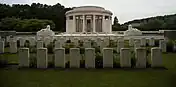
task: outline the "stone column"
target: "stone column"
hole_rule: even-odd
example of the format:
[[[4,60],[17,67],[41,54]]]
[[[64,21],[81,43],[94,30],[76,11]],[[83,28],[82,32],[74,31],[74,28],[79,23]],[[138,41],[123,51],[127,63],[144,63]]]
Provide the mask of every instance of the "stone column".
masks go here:
[[[103,68],[113,68],[113,48],[104,48],[103,51]]]
[[[4,41],[0,41],[0,54],[3,53],[4,53],[4,45],[5,47]]]
[[[76,19],[74,14],[73,17],[73,31],[70,32],[76,32]]]
[[[156,47],[154,48],[152,48],[151,51],[151,67],[163,67],[162,60],[162,50],[160,48]]]
[[[131,56],[130,49],[128,48],[121,48],[120,53],[120,66],[123,68],[130,68],[131,66]]]
[[[142,48],[136,48],[136,55],[135,53],[136,57],[136,68],[146,68],[146,49]]]
[[[65,68],[65,48],[56,48],[55,51],[55,67],[61,68]]]
[[[95,48],[86,48],[85,51],[85,68],[95,68]]]
[[[19,51],[19,67],[29,67],[29,62],[30,64],[29,60],[30,62],[29,57],[29,48],[20,48]]]
[[[105,29],[104,24],[105,26],[105,15],[102,15],[102,32],[106,32]]]
[[[80,52],[79,48],[71,48],[70,51],[70,68],[80,68]]]
[[[96,32],[96,24],[95,19],[96,21],[95,17],[96,19],[96,15],[93,15],[93,32]]]
[[[167,50],[166,46],[167,48],[166,43],[166,41],[164,40],[160,40],[159,43],[159,47],[161,48],[162,52],[168,52],[165,50]]]
[[[37,68],[47,68],[48,64],[48,59],[47,52],[48,54],[47,49],[48,48],[38,48],[37,51]]]
[[[141,44],[140,40],[136,40],[135,42],[134,40],[134,48],[137,49],[135,48],[140,48]]]
[[[83,28],[82,32],[85,32],[85,15],[81,15],[83,16]]]
[[[10,53],[17,53],[17,42],[13,40],[11,41],[10,42]]]

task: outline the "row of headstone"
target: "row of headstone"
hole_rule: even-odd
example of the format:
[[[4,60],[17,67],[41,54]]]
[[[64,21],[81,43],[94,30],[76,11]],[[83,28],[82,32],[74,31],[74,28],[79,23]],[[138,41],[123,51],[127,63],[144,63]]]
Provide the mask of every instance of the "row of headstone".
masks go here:
[[[37,51],[37,68],[47,68],[48,64],[47,48],[38,48]],[[70,51],[70,68],[80,68],[80,59],[81,61],[80,49],[78,48],[71,48]],[[126,67],[130,68],[131,66],[131,53],[129,48],[121,48],[120,57],[120,66],[122,67]],[[147,62],[146,54],[146,50],[143,48],[136,48],[136,68],[146,68],[146,60]],[[160,48],[152,48],[151,51],[151,58],[152,64],[151,62],[152,67],[162,67],[162,52]],[[111,48],[104,48],[103,51],[103,68],[113,68],[113,49]],[[85,51],[85,67],[88,68],[95,68],[95,49],[93,48],[86,48]],[[55,67],[64,68],[65,68],[65,49],[63,48],[56,48],[55,51]],[[29,62],[30,64],[29,57],[29,48],[20,48],[19,55],[19,66],[22,67],[29,67]]]

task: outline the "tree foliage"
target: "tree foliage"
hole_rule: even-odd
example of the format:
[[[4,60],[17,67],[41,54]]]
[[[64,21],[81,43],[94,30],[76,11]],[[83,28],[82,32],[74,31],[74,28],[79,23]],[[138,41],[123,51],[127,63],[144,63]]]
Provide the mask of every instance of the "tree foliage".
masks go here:
[[[141,30],[151,31],[154,30],[175,30],[176,28],[176,14],[173,15],[169,15],[161,16],[153,17],[142,19],[130,21],[123,24],[122,26],[126,28],[129,24],[137,24],[137,26],[133,26],[140,29]]]
[[[38,28],[44,25],[43,23],[48,22],[46,23],[53,24],[50,22],[53,21],[55,25],[56,26],[52,29],[55,31],[65,31],[65,12],[70,10],[73,8],[66,8],[60,4],[58,3],[55,5],[49,5],[37,3],[33,3],[30,5],[26,5],[16,4],[10,5],[12,6],[5,4],[0,4],[0,17],[1,23],[0,27],[4,30],[17,30],[15,29],[20,27],[19,26],[24,26],[19,28],[22,28],[16,31],[26,31],[26,28],[25,30],[22,30],[26,27],[30,28],[28,30],[27,28],[28,32],[30,30],[35,30],[34,27],[35,26]],[[24,21],[20,21],[17,26],[15,26],[18,21],[19,22],[19,21],[19,19],[23,20]],[[29,24],[30,25],[26,25],[22,24],[21,23],[25,22],[25,24]],[[46,20],[42,23],[39,20],[40,20]],[[7,23],[8,24],[3,26],[1,25],[5,23]],[[26,19],[32,19],[30,20],[26,21],[28,20]],[[13,21],[15,23],[10,23]],[[47,20],[51,20],[51,21],[47,21]],[[40,19],[38,20],[36,19]],[[38,25],[39,27],[37,27]]]
[[[22,19],[24,20],[17,18],[19,19],[15,18],[5,18],[1,20],[0,25],[0,29],[4,31],[14,30],[20,32],[28,32],[37,31],[41,29],[46,27],[47,25],[51,25],[51,29],[54,29],[55,27],[55,25],[53,21],[47,20],[32,19]]]

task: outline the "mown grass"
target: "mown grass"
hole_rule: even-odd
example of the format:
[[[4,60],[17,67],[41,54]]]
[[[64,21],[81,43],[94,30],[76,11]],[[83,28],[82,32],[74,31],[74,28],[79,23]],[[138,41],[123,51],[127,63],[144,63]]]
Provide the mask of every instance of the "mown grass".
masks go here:
[[[144,69],[89,69],[91,70],[83,69],[69,69],[61,70],[49,69],[45,70],[35,69],[27,69],[7,68],[1,68],[0,71],[0,87],[176,87],[176,82],[175,84],[176,78],[176,54],[172,53],[167,53],[169,54],[163,54],[163,63],[166,69],[154,69],[150,68]],[[15,57],[15,53],[11,55],[6,55],[4,56],[8,56],[8,61],[13,62]]]

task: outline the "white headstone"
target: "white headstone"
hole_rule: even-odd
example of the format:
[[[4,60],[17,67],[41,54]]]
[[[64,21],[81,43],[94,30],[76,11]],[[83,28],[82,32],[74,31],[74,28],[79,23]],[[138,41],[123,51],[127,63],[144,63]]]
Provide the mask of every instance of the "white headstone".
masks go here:
[[[120,57],[120,66],[124,68],[130,68],[131,66],[131,56],[130,49],[128,48],[121,48]]]
[[[36,41],[34,37],[33,37],[29,38],[30,47],[31,46],[35,46],[36,45]]]
[[[162,57],[162,50],[160,48],[156,47],[154,48],[152,48],[151,51],[151,67],[163,67],[163,65],[162,60],[163,62]]]
[[[44,42],[46,48],[50,43],[51,41],[51,38],[50,37],[46,37],[45,39],[44,37]]]
[[[106,46],[104,41],[100,41],[100,52],[104,51],[103,50],[103,48],[107,47]]]
[[[29,67],[29,62],[30,64],[29,60],[30,62],[29,57],[29,48],[20,48],[19,51],[19,67]]]
[[[84,40],[84,48],[91,48],[91,42],[86,40],[85,42]]]
[[[0,41],[0,53],[4,53],[4,45],[5,47],[4,41]]]
[[[123,48],[124,48],[124,41],[120,40],[117,42],[117,53],[120,53],[120,49]]]
[[[141,46],[146,46],[146,39],[145,38],[141,38]]]
[[[65,48],[56,48],[55,51],[55,67],[61,68],[65,68]]]
[[[20,47],[24,47],[25,41],[25,39],[23,38],[19,38],[20,46]]]
[[[59,41],[55,41],[55,48],[62,48],[62,47]]]
[[[15,41],[10,41],[10,53],[17,53],[17,42]]]
[[[136,68],[146,68],[146,49],[142,48],[136,48]]]
[[[95,49],[93,48],[86,48],[85,51],[85,67],[88,68],[95,68]]]
[[[113,49],[111,48],[104,48],[103,51],[103,68],[113,68]]]
[[[161,47],[162,52],[168,52],[165,50],[167,50],[166,46],[167,48],[166,43],[166,41],[164,40],[160,40],[159,45],[160,49]]]
[[[47,52],[48,54],[47,49],[48,48],[38,48],[37,51],[37,68],[47,68],[48,64],[48,57]]]
[[[155,39],[154,38],[150,38],[149,41],[149,46],[154,46],[155,44]]]
[[[78,48],[70,48],[70,68],[80,68],[80,49]]]
[[[129,40],[129,46],[134,46],[134,40],[135,39],[131,38]]]
[[[37,41],[37,48],[43,48],[44,46],[43,45],[43,41]]]

